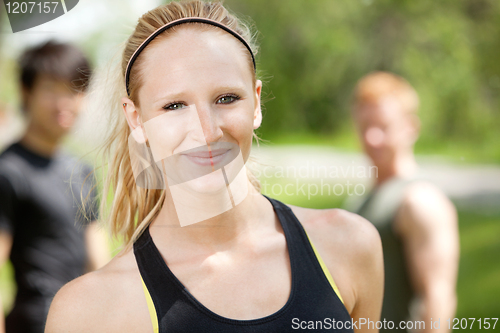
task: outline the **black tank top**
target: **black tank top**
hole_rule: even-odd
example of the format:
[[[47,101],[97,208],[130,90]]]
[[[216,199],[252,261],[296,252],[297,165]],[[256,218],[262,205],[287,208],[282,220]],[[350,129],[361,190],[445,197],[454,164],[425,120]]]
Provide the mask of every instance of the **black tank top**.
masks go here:
[[[174,332],[215,332],[219,333],[230,332],[294,332],[313,327],[315,332],[354,332],[351,328],[351,318],[326,267],[310,242],[302,226],[288,206],[276,200],[266,197],[272,204],[284,231],[289,254],[292,277],[291,293],[287,302],[280,310],[263,318],[248,320],[238,320],[226,318],[214,313],[196,300],[170,270],[155,245],[147,228],[134,244],[134,252],[141,276],[154,330],[159,333]]]

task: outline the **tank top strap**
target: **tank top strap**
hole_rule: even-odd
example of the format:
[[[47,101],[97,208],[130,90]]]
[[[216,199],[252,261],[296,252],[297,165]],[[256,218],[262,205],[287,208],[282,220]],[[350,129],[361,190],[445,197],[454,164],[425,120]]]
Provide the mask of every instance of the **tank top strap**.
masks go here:
[[[151,318],[154,331],[158,333],[159,317],[168,312],[171,307],[175,305],[176,301],[184,298],[183,290],[184,288],[172,274],[170,270],[166,269],[166,264],[154,244],[148,226],[134,244],[133,248],[136,259],[143,284],[143,288]]]
[[[291,259],[291,261],[297,261],[296,275],[300,277],[306,277],[309,279],[318,277],[329,285],[333,290],[340,301],[344,303],[343,299],[331,273],[317,250],[307,234],[304,228],[291,209],[285,204],[277,200],[268,197],[264,195],[271,203],[274,209],[277,213],[286,236]],[[308,270],[312,267],[314,270],[314,275]],[[280,218],[279,214],[283,215]]]

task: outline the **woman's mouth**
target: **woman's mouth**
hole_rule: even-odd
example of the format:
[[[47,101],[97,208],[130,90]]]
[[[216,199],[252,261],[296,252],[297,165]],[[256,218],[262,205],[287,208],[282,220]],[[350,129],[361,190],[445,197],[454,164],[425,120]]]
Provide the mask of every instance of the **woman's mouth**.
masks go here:
[[[202,166],[210,166],[210,165],[214,166],[220,163],[227,156],[230,149],[219,149],[213,150],[207,149],[209,150],[198,151],[182,154],[185,156],[191,161],[196,164]]]

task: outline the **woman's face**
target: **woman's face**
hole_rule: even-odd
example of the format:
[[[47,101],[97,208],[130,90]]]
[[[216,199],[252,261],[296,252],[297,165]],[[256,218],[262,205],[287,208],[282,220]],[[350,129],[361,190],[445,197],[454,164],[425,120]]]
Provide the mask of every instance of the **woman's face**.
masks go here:
[[[259,127],[261,122],[260,96],[262,83],[254,80],[253,71],[246,48],[233,36],[217,28],[206,30],[187,25],[177,28],[177,31],[165,37],[160,36],[148,45],[139,58],[138,64],[143,85],[139,88],[138,95],[139,106],[136,107],[132,101],[124,99],[126,115],[131,127],[142,126],[156,162],[162,162],[163,168],[167,175],[169,186],[197,179],[193,184],[195,190],[203,192],[216,190],[221,184],[220,177],[215,176],[215,171],[225,166],[229,178],[234,178],[244,162],[248,159],[252,142],[253,130]],[[239,158],[243,163],[228,164]]]

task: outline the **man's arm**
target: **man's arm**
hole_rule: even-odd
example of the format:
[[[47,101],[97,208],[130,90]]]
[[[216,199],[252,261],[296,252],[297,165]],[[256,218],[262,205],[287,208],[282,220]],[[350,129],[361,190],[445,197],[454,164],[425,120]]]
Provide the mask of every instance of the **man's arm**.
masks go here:
[[[7,261],[9,257],[12,245],[12,236],[10,233],[0,229],[0,270]],[[0,295],[0,310],[2,311],[0,317],[0,333],[5,333],[5,320],[3,312],[3,308],[2,295]]]
[[[111,258],[107,232],[104,229],[99,223],[99,206],[98,189],[93,169],[89,166],[85,164],[82,164],[80,191],[80,195],[82,199],[83,219],[81,223],[88,224],[85,231],[85,242],[87,254],[87,259],[86,271],[89,272],[99,269],[109,262]]]
[[[413,288],[422,301],[422,307],[419,320],[425,320],[425,332],[448,332],[446,325],[446,320],[454,316],[456,308],[456,284],[458,272],[459,252],[459,240],[457,214],[455,208],[448,198],[438,189],[433,185],[425,183],[417,183],[410,186],[406,193],[401,207],[396,218],[395,231],[402,237],[408,269]],[[433,322],[440,320],[440,329],[431,329],[431,317]]]
[[[87,272],[93,271],[98,269],[108,263],[111,258],[109,247],[107,233],[101,228],[100,228],[97,221],[92,221],[87,227],[85,233],[85,240],[87,252],[87,266],[86,268]]]

